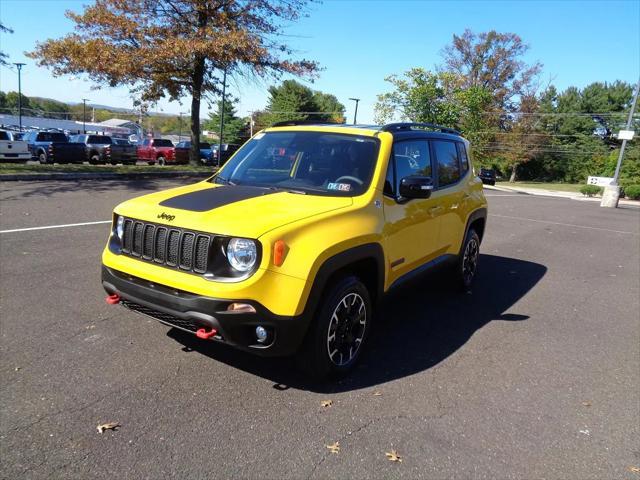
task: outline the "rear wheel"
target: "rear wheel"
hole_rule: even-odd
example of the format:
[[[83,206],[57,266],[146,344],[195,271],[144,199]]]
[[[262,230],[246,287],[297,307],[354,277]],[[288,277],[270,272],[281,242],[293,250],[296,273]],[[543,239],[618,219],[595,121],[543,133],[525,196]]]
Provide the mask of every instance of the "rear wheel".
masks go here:
[[[95,154],[94,154],[90,156],[89,162],[90,164],[95,165],[99,164],[100,163],[100,159],[99,155]]]
[[[329,288],[310,328],[300,353],[304,369],[315,378],[321,379],[331,375],[344,375],[354,367],[360,357],[367,339],[372,320],[372,308],[370,296],[367,289],[357,277],[350,276],[342,279]]]
[[[165,166],[166,164],[166,162],[165,157],[161,156],[159,157],[158,158],[158,164],[161,166]]]
[[[467,232],[461,254],[457,263],[456,270],[456,279],[458,284],[463,290],[469,292],[475,279],[479,257],[480,240],[478,235],[475,230],[472,228]]]
[[[40,151],[38,155],[38,159],[40,164],[44,164],[48,163],[47,160],[47,156],[45,152],[44,151]]]

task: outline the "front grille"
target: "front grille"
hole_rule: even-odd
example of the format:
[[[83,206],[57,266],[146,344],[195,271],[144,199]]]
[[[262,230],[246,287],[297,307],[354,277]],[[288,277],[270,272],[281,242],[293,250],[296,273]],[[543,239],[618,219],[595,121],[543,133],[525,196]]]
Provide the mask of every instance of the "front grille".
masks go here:
[[[126,218],[124,224],[122,247],[123,254],[177,269],[200,274],[204,274],[207,270],[210,247],[213,239],[212,235],[159,225]]]
[[[185,319],[166,313],[126,300],[122,299],[121,304],[127,308],[138,313],[149,316],[162,322],[176,327],[185,330],[195,333],[201,327],[197,325],[191,320]]]

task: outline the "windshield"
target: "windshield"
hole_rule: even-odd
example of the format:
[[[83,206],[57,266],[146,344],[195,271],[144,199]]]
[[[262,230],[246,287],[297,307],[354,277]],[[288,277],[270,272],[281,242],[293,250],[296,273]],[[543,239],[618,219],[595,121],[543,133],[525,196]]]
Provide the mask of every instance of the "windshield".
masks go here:
[[[88,138],[87,143],[90,144],[111,144],[111,137],[106,136],[90,135]]]
[[[225,166],[215,178],[215,183],[258,186],[328,195],[351,196],[362,194],[368,187],[372,177],[378,154],[379,142],[376,138],[325,132],[295,132],[270,132],[257,135],[243,146]]]
[[[166,139],[154,139],[153,144],[156,147],[173,147],[173,144],[170,140]]]
[[[40,132],[37,137],[37,141],[48,142],[61,142],[65,143],[69,141],[64,133],[50,132]]]

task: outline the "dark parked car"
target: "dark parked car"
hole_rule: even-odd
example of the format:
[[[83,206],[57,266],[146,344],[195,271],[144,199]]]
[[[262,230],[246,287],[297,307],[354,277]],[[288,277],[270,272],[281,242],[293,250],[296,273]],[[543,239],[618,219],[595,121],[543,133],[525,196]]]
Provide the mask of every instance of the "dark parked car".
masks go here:
[[[95,135],[81,134],[70,137],[73,142],[82,143],[85,147],[86,160],[92,164],[105,163],[110,163],[114,165],[119,163],[126,164],[136,164],[136,146],[127,143],[126,145],[115,143],[110,136],[102,135]]]
[[[85,148],[84,144],[70,142],[66,135],[60,132],[46,132],[30,131],[24,135],[23,140],[27,143],[32,159],[39,160],[41,164],[52,163],[81,163],[86,160]]]
[[[211,159],[212,164],[218,165],[222,166],[240,147],[240,145],[234,144],[222,144],[222,155],[219,157],[218,152],[219,145],[215,144],[212,148],[213,150],[212,161]]]
[[[175,155],[177,163],[189,163],[189,154],[191,147],[191,141],[182,141],[177,144],[175,148]],[[199,145],[200,157],[200,161],[204,164],[210,164],[212,160],[213,156],[213,152],[210,144],[202,142]]]
[[[481,179],[483,184],[495,185],[496,181],[496,175],[495,170],[491,169],[489,169],[481,168],[479,175],[478,175],[480,179]]]

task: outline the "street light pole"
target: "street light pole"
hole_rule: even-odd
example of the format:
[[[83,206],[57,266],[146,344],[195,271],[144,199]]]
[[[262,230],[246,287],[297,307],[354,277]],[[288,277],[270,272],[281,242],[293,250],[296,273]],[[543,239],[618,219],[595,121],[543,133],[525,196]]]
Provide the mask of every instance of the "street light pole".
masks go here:
[[[25,63],[15,63],[13,64],[17,67],[18,73],[18,91],[19,95],[18,98],[19,120],[19,130],[21,133],[22,129],[22,107],[21,80],[21,71],[22,67],[26,65]]]
[[[355,106],[354,119],[353,124],[355,125],[357,122],[357,118],[358,104],[360,100],[359,98],[349,98],[349,100],[351,100],[355,102]]]
[[[618,207],[620,192],[620,187],[618,183],[619,179],[620,171],[623,158],[627,142],[627,138],[623,139],[616,167],[612,184],[605,187],[604,188],[601,204],[602,207],[616,208]],[[636,87],[631,107],[627,121],[625,130],[630,131],[635,110],[640,89],[640,78]]]
[[[223,85],[221,106],[220,119],[219,145],[217,159],[217,166],[220,167],[222,152],[223,133],[224,125],[225,96],[226,94],[226,83],[227,71],[225,67],[223,77]]]
[[[86,133],[86,102],[90,100],[88,99],[84,98],[82,99],[83,103],[83,133],[87,134]]]

